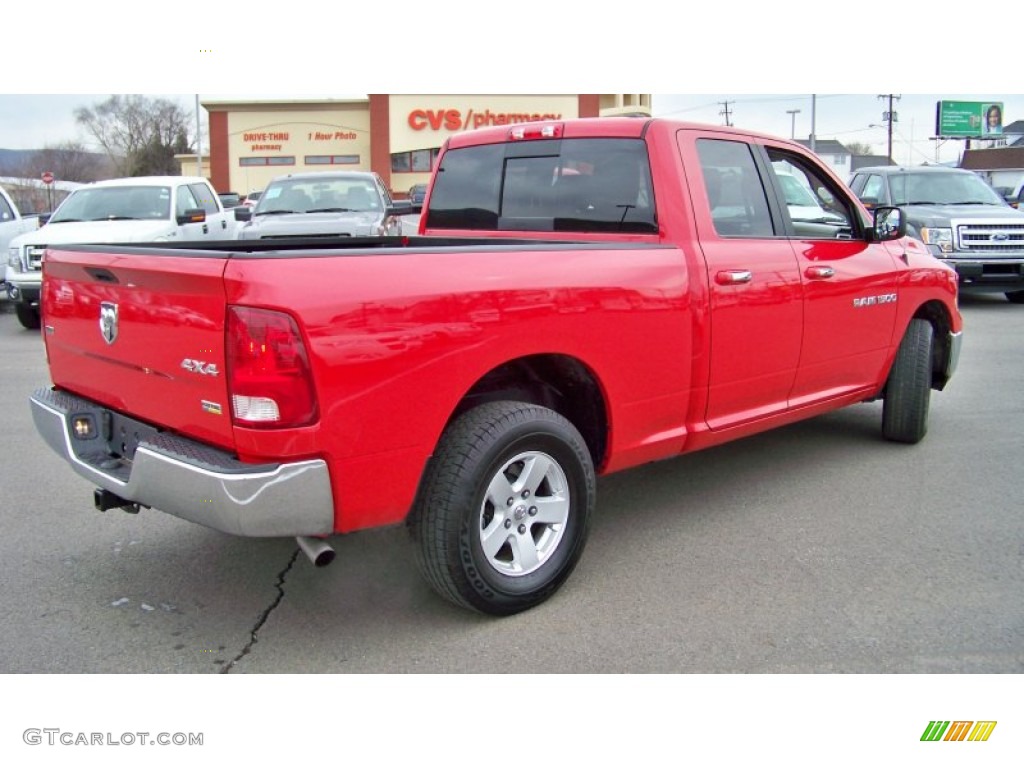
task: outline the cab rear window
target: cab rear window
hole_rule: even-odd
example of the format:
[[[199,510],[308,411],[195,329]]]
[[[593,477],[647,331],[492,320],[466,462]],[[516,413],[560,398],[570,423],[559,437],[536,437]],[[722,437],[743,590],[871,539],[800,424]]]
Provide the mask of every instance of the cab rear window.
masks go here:
[[[469,147],[448,151],[443,155],[434,180],[426,224],[427,228],[503,231],[548,231],[658,233],[649,161],[644,141],[636,139],[554,139]]]

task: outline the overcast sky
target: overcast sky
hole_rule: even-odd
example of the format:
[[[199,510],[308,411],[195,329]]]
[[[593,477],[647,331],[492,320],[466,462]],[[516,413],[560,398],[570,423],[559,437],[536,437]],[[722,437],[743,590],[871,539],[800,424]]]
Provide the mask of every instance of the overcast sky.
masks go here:
[[[29,149],[74,139],[89,141],[72,118],[75,107],[95,105],[112,93],[173,94],[191,112],[197,92],[204,99],[346,98],[365,93],[652,93],[654,114],[719,125],[726,100],[732,125],[789,137],[795,126],[798,139],[810,135],[813,92],[817,138],[870,144],[874,153],[886,153],[886,132],[880,125],[885,104],[878,94],[900,93],[893,153],[897,162],[951,161],[959,157],[964,142],[933,143],[937,100],[1004,101],[1004,124],[1024,119],[1024,80],[1008,56],[999,55],[995,66],[981,58],[957,57],[955,67],[939,56],[928,13],[911,2],[883,7],[834,6],[836,13],[823,13],[821,2],[782,0],[772,4],[741,0],[718,6],[699,5],[668,16],[653,0],[638,0],[602,11],[591,2],[568,0],[544,6],[544,14],[520,13],[517,6],[500,6],[501,16],[483,14],[477,0],[447,0],[442,11],[418,13],[425,6],[392,0],[384,13],[375,5],[350,5],[330,24],[314,24],[323,8],[339,14],[336,6],[314,2],[270,19],[239,4],[207,4],[193,26],[185,21],[140,33],[135,5],[127,0],[98,0],[91,14],[104,9],[103,40],[92,45],[77,16],[54,13],[40,28],[37,9],[7,9],[6,25],[15,29],[20,22],[40,31],[39,35],[13,35],[6,43],[5,60],[19,62],[17,77],[6,78],[0,98],[0,148]],[[997,47],[1002,31],[992,29],[990,16],[973,15],[956,20],[958,39],[985,39]]]
[[[736,126],[787,137],[795,131],[796,138],[806,139],[810,135],[813,112],[817,138],[870,144],[875,153],[886,154],[887,136],[882,117],[888,103],[875,92],[856,95],[810,94],[724,94],[709,93],[680,95],[653,93],[653,113],[689,121],[722,125],[727,101],[731,124]],[[64,95],[0,94],[0,149],[35,149],[71,140],[79,140],[88,145],[92,142],[73,119],[76,107],[93,106],[107,98],[110,94],[72,94]],[[996,93],[944,93],[940,94],[901,94],[895,104],[898,120],[894,127],[893,154],[897,162],[914,164],[957,159],[964,146],[962,141],[934,142],[936,105],[939,100],[1000,101],[1004,103],[1005,124],[1024,119],[1024,95]],[[195,94],[146,94],[175,100],[192,114],[195,106]],[[200,100],[260,98],[260,94],[238,93],[200,94]],[[353,94],[325,93],[319,97],[345,98]],[[201,108],[201,118],[205,129],[206,113]]]

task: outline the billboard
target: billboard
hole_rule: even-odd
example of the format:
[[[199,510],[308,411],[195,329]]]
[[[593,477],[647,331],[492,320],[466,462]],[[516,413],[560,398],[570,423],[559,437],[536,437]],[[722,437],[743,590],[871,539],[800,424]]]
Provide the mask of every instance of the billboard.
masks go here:
[[[975,102],[941,101],[937,103],[936,122],[936,135],[940,137],[954,137],[983,138],[987,136],[1001,136],[1003,129],[1003,102]]]

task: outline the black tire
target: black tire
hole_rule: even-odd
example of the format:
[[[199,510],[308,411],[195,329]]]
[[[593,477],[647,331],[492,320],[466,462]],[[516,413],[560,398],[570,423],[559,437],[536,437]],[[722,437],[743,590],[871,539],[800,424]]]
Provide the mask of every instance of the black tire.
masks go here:
[[[569,421],[549,409],[527,403],[505,401],[483,404],[458,417],[447,429],[428,468],[427,475],[409,522],[423,576],[440,595],[458,605],[492,615],[509,615],[531,608],[549,598],[571,574],[584,548],[597,493],[592,459],[583,438]]]
[[[38,330],[41,325],[41,320],[39,310],[35,307],[29,304],[19,302],[15,304],[15,310],[17,318],[20,323],[25,329],[34,330]]]
[[[1024,291],[1015,291],[1004,293],[1008,301],[1015,304],[1024,304]]]
[[[912,444],[919,442],[926,435],[932,376],[932,356],[933,328],[927,320],[913,319],[910,324],[901,343],[886,385],[883,406],[883,435],[887,440]]]

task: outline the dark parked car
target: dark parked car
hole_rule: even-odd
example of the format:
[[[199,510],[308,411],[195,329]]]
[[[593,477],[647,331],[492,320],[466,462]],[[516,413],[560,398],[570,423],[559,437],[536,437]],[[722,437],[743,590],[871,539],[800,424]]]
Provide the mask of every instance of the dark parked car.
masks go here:
[[[425,199],[428,185],[426,184],[418,184],[412,186],[409,191],[409,201],[415,204],[422,205]]]
[[[1024,241],[1020,234],[1024,228],[1024,212],[1013,208],[978,175],[968,170],[938,166],[903,167],[895,166],[880,166],[858,169],[850,180],[850,187],[866,206],[900,206],[906,213],[908,234],[923,241],[934,255],[957,271],[962,292],[1003,292],[1012,303],[1024,303]]]

